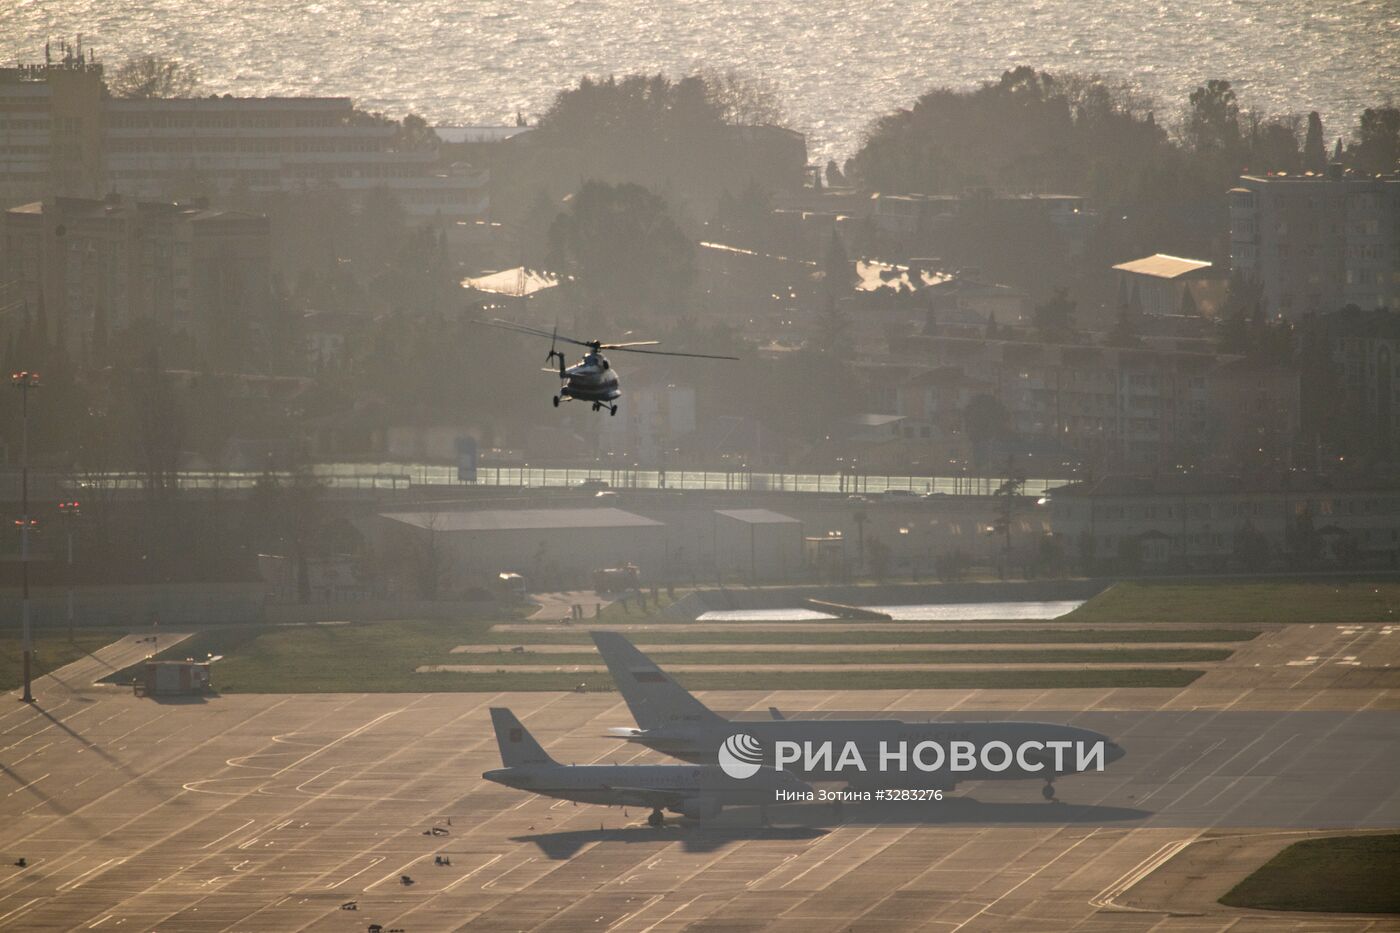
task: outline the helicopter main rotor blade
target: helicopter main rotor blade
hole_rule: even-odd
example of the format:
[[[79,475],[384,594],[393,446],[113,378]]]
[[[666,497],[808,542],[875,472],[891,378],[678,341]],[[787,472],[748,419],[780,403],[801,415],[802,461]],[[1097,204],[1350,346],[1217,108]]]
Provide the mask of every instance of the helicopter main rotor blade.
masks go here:
[[[657,345],[661,342],[653,339],[646,341],[638,341],[622,343],[604,343],[599,346],[600,349],[625,349],[638,346],[648,346]]]
[[[634,349],[626,346],[613,347],[620,351],[651,355],[663,355],[668,356],[728,360],[739,361],[740,357],[725,355],[653,350]]]
[[[478,319],[473,319],[472,323],[487,326],[523,334],[537,336],[566,342],[577,345],[591,348],[594,344],[561,335],[553,332],[499,319],[484,320]]]

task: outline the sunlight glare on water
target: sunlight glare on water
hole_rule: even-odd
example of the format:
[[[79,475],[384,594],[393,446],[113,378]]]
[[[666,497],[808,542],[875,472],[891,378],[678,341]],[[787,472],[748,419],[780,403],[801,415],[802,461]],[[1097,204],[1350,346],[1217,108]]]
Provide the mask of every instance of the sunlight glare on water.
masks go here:
[[[1393,0],[1263,0],[1147,2],[1140,0],[931,0],[927,2],[774,0],[763,2],[580,0],[331,0],[312,4],[265,0],[210,4],[178,0],[54,0],[0,3],[0,62],[40,60],[45,42],[79,34],[109,64],[144,52],[196,61],[208,90],[239,95],[350,95],[362,106],[396,115],[416,111],[436,123],[505,123],[520,109],[531,119],[546,109],[556,91],[586,74],[737,68],[777,83],[795,127],[808,133],[814,158],[850,155],[873,116],[904,105],[932,86],[967,87],[1020,63],[1047,70],[1120,75],[1158,99],[1159,121],[1174,122],[1192,86],[1214,76],[1234,80],[1245,106],[1266,113],[1320,110],[1330,137],[1353,132],[1359,111],[1400,95],[1400,5]]]

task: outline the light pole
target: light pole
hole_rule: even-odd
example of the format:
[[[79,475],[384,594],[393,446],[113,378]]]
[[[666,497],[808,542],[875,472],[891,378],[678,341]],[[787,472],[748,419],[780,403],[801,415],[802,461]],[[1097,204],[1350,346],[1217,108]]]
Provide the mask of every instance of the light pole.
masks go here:
[[[66,534],[67,556],[67,612],[68,634],[71,643],[74,639],[74,555],[73,544],[74,524],[80,514],[80,503],[76,500],[59,502],[60,515],[63,517]]]
[[[29,532],[33,523],[28,514],[28,462],[27,427],[28,397],[30,390],[40,385],[39,374],[21,370],[11,374],[12,384],[20,390],[22,405],[21,482],[21,517],[19,521],[21,541],[22,620],[22,650],[23,702],[34,703],[31,686],[31,675],[33,650],[31,624],[28,569],[29,557]]]

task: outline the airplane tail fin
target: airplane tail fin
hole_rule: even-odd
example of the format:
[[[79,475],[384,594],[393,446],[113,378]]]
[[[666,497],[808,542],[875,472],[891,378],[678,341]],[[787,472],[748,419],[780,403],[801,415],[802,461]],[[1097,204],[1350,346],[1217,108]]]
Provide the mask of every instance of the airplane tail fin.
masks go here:
[[[723,721],[722,717],[713,712],[677,683],[620,633],[594,630],[591,635],[610,672],[613,679],[639,726],[644,730],[659,729],[680,725]]]
[[[531,734],[511,711],[505,708],[491,708],[490,712],[497,739],[503,766],[510,767],[553,764],[557,763],[548,755]]]

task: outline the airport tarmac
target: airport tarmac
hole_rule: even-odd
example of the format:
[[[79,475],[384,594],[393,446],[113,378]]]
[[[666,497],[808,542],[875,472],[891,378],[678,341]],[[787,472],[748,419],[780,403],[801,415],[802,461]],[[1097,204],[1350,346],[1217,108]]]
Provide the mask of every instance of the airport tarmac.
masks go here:
[[[1192,828],[1077,822],[1039,800],[1039,786],[1021,782],[1027,817],[1005,822],[887,820],[879,810],[850,808],[839,823],[798,806],[773,809],[774,829],[759,828],[753,810],[727,811],[714,825],[645,827],[645,812],[570,805],[517,792],[480,780],[498,759],[486,709],[509,705],[560,761],[663,761],[659,756],[602,737],[606,728],[632,722],[616,694],[525,693],[238,695],[163,701],[92,682],[146,654],[150,645],[126,639],[36,682],[36,705],[10,704],[0,715],[0,930],[364,930],[371,922],[405,930],[597,930],[618,931],[720,930],[1139,931],[1400,930],[1400,918],[1280,914],[1237,910],[1182,892],[1227,886],[1297,836],[1252,828],[1248,845],[1194,844],[1230,833]],[[1378,625],[1273,628],[1186,689],[711,692],[704,699],[721,710],[1001,710],[1400,710],[1400,632]],[[1065,778],[1059,796],[1074,804],[1076,778]],[[1203,865],[1210,868],[1198,885],[1179,883]]]

